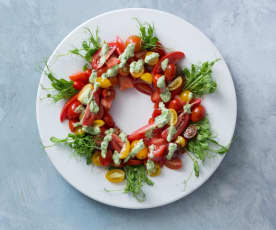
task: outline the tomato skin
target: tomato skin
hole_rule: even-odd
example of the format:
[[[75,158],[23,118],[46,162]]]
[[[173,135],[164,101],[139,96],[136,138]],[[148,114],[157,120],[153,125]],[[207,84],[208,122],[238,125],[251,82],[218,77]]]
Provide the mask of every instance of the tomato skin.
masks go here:
[[[185,56],[186,55],[182,52],[178,51],[173,51],[175,52],[171,52],[162,57],[159,61],[154,67],[152,73],[154,75],[160,73],[161,69],[161,65],[162,61],[166,59],[167,57],[169,61],[169,63],[174,63],[179,60],[184,58]]]
[[[154,157],[154,160],[160,160],[163,156],[164,155],[167,148],[167,145],[160,145],[156,147],[153,153]]]
[[[60,121],[63,122],[67,117],[68,119],[67,115],[67,111],[70,106],[73,102],[77,101],[78,95],[78,93],[75,95],[70,99],[66,102],[62,109],[60,116]]]
[[[148,123],[149,124],[153,124],[154,122],[154,118],[150,117],[152,118],[149,118]]]
[[[124,76],[122,77],[126,77],[131,73],[129,71],[129,67],[128,66],[124,66],[124,67],[119,69],[118,71],[119,75]]]
[[[170,65],[169,63],[164,73],[167,83],[168,82],[172,81],[174,79],[176,71],[176,67],[175,64],[171,63]]]
[[[154,103],[158,105],[158,104],[161,100],[160,94],[160,90],[158,89],[157,89],[154,91],[153,92],[151,96],[151,101]]]
[[[73,82],[77,81],[82,82],[85,84],[87,84],[89,80],[89,79],[91,72],[89,75],[89,71],[85,71],[83,72],[78,72],[69,76],[70,80],[75,81]]]
[[[141,38],[139,36],[135,35],[132,35],[128,37],[126,41],[126,46],[128,46],[128,44],[133,43],[135,44],[135,52],[139,52],[141,49]]]
[[[193,122],[197,122],[201,120],[205,117],[205,112],[206,114],[205,108],[201,105],[197,106],[192,109],[191,119]]]
[[[75,110],[81,103],[78,101],[76,101],[72,103],[69,107],[67,112],[67,116],[70,120],[78,118],[80,114],[80,112],[75,112]]]
[[[115,126],[115,122],[114,122],[112,117],[109,113],[105,113],[103,117],[104,122],[105,122],[108,127],[114,127]]]
[[[167,141],[165,139],[161,138],[154,137],[150,139],[150,144],[157,145],[155,146],[166,145],[167,143]]]
[[[200,105],[202,100],[200,99],[202,98],[193,98],[190,102],[190,103],[192,106],[191,107],[192,109]]]
[[[80,81],[74,81],[73,83],[73,87],[77,90],[81,90],[84,86],[86,84]]]
[[[140,139],[144,137],[146,132],[152,128],[153,128],[154,124],[148,124],[146,125],[145,125],[140,128],[129,135],[128,136],[128,140],[131,141]]]
[[[152,114],[152,118],[154,118],[160,115],[161,115],[161,109],[159,108],[156,109],[155,108]]]
[[[117,151],[120,152],[124,144],[124,143],[119,136],[113,133],[112,135],[112,139],[110,143],[111,143],[112,148]]]
[[[168,108],[170,109],[174,109],[176,111],[180,111],[182,108],[182,104],[178,101],[180,100],[174,99],[170,101]]]
[[[113,56],[111,57],[110,57],[106,63],[107,67],[110,68],[120,63],[120,61],[117,57]]]
[[[182,162],[180,158],[178,157],[176,157],[170,160],[167,160],[164,162],[165,166],[171,169],[175,169],[174,170],[182,168]]]
[[[116,36],[116,51],[117,51],[119,55],[123,53],[125,48],[125,45],[122,39],[118,36]]]
[[[135,87],[134,86],[133,82],[131,78],[127,76],[119,76],[119,88],[121,91],[131,88]]]
[[[106,154],[106,158],[103,158],[100,153],[100,161],[101,165],[105,167],[108,166],[112,165],[113,161],[112,156],[112,152],[108,149]]]
[[[147,83],[143,83],[139,82],[138,83],[134,83],[134,87],[139,91],[143,93],[151,96],[153,92],[153,90]]]
[[[144,161],[135,159],[132,159],[128,160],[126,164],[129,165],[134,166],[144,164]]]
[[[114,99],[115,97],[115,92],[114,88],[106,88],[108,89],[103,89],[101,93],[103,98],[105,98]]]

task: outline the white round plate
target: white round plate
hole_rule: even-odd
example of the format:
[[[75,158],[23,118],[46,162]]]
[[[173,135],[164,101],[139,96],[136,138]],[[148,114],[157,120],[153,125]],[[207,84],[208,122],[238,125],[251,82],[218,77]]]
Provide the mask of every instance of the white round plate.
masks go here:
[[[226,145],[230,143],[234,132],[236,120],[236,96],[232,78],[225,62],[217,49],[208,38],[192,25],[180,18],[168,13],[150,9],[133,8],[108,12],[91,19],[74,29],[58,46],[49,59],[48,64],[51,70],[57,77],[64,78],[81,69],[84,63],[79,57],[71,55],[60,56],[73,48],[81,46],[81,42],[89,36],[85,29],[87,27],[94,31],[98,25],[100,38],[107,41],[115,40],[116,34],[125,39],[132,34],[138,34],[138,26],[133,17],[137,17],[143,22],[149,22],[154,24],[158,38],[167,47],[185,52],[187,58],[179,64],[186,66],[195,63],[217,59],[222,59],[213,67],[213,73],[218,85],[216,93],[205,97],[203,103],[207,110],[212,127],[220,143]],[[123,193],[124,184],[115,185],[108,182],[104,177],[105,173],[104,169],[86,165],[85,161],[74,156],[69,148],[62,146],[46,148],[47,154],[58,171],[68,182],[85,195],[100,202],[117,207],[138,209],[155,207],[167,204],[186,196],[203,184],[214,172],[224,157],[219,155],[214,158],[207,159],[205,163],[200,165],[200,175],[197,179],[193,174],[186,185],[185,180],[191,175],[193,169],[193,163],[187,156],[183,155],[183,169],[176,171],[164,168],[160,176],[153,178],[154,186],[143,186],[146,194],[146,201],[141,203],[130,195]],[[152,112],[153,106],[149,97],[134,90],[129,90],[117,93],[111,112],[118,126],[129,133],[146,123]],[[42,74],[38,90],[36,107],[38,128],[42,142],[46,146],[51,144],[49,140],[50,136],[65,137],[69,133],[68,122],[59,123],[59,115],[64,102],[54,103],[50,100],[44,99],[48,92],[42,89],[41,86],[50,87],[50,83],[46,76]],[[121,191],[105,192],[104,188],[112,190],[122,189]]]

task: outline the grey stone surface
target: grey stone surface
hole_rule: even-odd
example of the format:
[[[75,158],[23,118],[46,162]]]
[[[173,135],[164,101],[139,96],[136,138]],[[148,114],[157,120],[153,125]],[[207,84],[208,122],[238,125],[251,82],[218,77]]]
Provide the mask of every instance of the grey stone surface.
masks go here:
[[[276,229],[276,176],[275,172],[276,158],[275,150],[276,126],[276,99],[275,94],[276,82],[275,78],[276,66],[276,0],[247,0],[242,1],[230,0],[226,1],[218,0],[179,1],[175,0],[158,1],[150,0],[133,1],[129,0],[107,1],[76,1],[0,0],[0,153],[0,230],[35,229],[49,230],[72,229],[185,229],[194,230],[205,229],[261,229],[265,230]],[[103,12],[124,7],[138,7],[155,8],[173,13],[189,21],[205,33],[212,40],[222,53],[232,73],[237,93],[238,105],[238,117],[235,137],[230,151],[219,168],[209,181],[191,195],[170,205],[150,210],[125,210],[106,206],[85,197],[64,181],[51,164],[40,144],[35,117],[35,100],[40,74],[37,70],[44,57],[49,56],[58,43],[75,27],[86,20]]]

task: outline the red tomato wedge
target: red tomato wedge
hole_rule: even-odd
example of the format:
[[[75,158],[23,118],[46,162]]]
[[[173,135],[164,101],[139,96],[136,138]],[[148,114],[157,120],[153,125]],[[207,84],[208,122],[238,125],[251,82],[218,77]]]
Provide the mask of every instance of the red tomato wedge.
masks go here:
[[[74,81],[74,82],[76,81],[81,82],[85,84],[87,84],[89,80],[90,74],[92,74],[88,72],[90,71],[85,71],[83,72],[78,72],[69,76],[70,80]]]
[[[164,164],[165,164],[165,166],[171,169],[176,169],[174,170],[182,168],[182,162],[180,158],[178,157],[176,157],[170,160],[166,160]]]
[[[176,97],[175,99],[171,100],[169,104],[168,108],[173,109],[176,111],[179,111],[183,108],[182,101],[177,99]]]
[[[92,64],[93,69],[97,70],[101,68],[105,63],[100,63],[100,59],[101,57],[100,52],[101,54],[101,47],[93,56],[92,61],[91,65]],[[108,60],[114,52],[116,49],[116,43],[112,42],[114,43],[110,42],[112,43],[108,43],[109,49],[105,57],[106,59],[107,62]]]
[[[104,107],[105,111],[109,111],[112,105],[113,99],[111,98],[102,98],[101,101],[102,106]]]
[[[146,132],[152,128],[153,128],[154,124],[148,124],[146,125],[145,125],[140,128],[129,135],[128,136],[128,140],[131,141],[139,139],[144,138]]]
[[[116,49],[119,55],[123,53],[125,48],[125,44],[122,39],[118,36],[116,38]]]
[[[200,99],[202,98],[193,98],[190,102],[190,103],[192,106],[191,107],[192,109],[200,105],[202,100]]]
[[[135,159],[132,159],[128,160],[126,164],[129,165],[134,166],[144,164],[144,161]]]
[[[135,87],[134,86],[133,82],[131,78],[127,76],[121,76],[120,74],[119,79],[119,88],[121,91],[124,90],[131,88]]]
[[[73,125],[75,121],[73,120],[69,120],[69,128],[72,133],[73,131],[74,133],[75,129],[74,125]]]
[[[73,87],[77,90],[81,90],[85,85],[86,84],[80,81],[74,81],[73,83]]]
[[[77,101],[78,95],[77,93],[76,95],[75,95],[70,99],[69,99],[63,107],[60,115],[60,121],[63,122],[67,117],[67,111],[70,105],[76,101]]]
[[[157,145],[155,146],[166,145],[167,143],[168,142],[164,139],[162,138],[158,138],[154,137],[150,139],[150,144]]]
[[[156,146],[156,147],[153,153],[154,157],[153,159],[156,160],[161,160],[161,159],[165,153],[166,149],[167,149],[167,145],[159,145],[161,146]]]
[[[190,116],[189,114],[182,112],[178,117],[178,118],[177,122],[175,126],[176,128],[176,132],[172,139],[172,141],[176,139],[177,137],[178,136],[183,133],[189,124]],[[164,130],[161,135],[163,137],[161,138],[167,139],[168,131],[169,128],[168,128]]]
[[[169,61],[169,64],[174,63],[179,60],[184,58],[185,56],[186,55],[182,52],[178,51],[173,51],[175,52],[171,52],[162,57],[159,61],[154,67],[152,73],[153,75],[157,74],[161,72],[161,65],[162,61],[166,59],[167,57]]]
[[[119,136],[113,133],[112,136],[111,145],[113,149],[119,152],[120,152],[124,144],[124,143]]]
[[[114,127],[115,123],[113,120],[112,116],[107,112],[106,112],[103,117],[104,122],[105,122],[108,127]]]
[[[152,94],[151,96],[151,100],[152,102],[157,104],[158,107],[158,104],[161,100],[160,94],[160,90],[159,89],[155,89]]]
[[[101,165],[105,167],[108,166],[112,165],[113,163],[112,154],[111,150],[107,150],[106,158],[103,158],[100,153],[100,159]]]
[[[151,96],[153,92],[153,90],[147,83],[143,83],[139,82],[138,83],[134,83],[134,87],[139,91],[142,93],[146,94]]]
[[[110,57],[106,63],[107,67],[110,68],[120,63],[120,61],[117,57],[113,56],[111,57]]]

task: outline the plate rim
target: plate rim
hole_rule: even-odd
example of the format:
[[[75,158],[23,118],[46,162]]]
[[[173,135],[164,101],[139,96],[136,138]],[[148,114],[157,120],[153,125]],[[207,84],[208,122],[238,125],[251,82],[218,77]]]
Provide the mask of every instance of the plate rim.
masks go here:
[[[88,19],[76,27],[63,38],[52,52],[47,61],[47,63],[51,61],[54,57],[56,52],[63,44],[65,40],[69,37],[76,31],[82,27],[90,21],[102,17],[108,16],[109,14],[118,13],[126,11],[147,11],[162,14],[165,16],[169,16],[182,21],[190,26],[199,33],[213,45],[216,51],[221,58],[221,59],[225,64],[225,70],[230,74],[234,94],[233,95],[233,99],[234,109],[233,113],[234,119],[234,126],[232,129],[230,146],[232,144],[232,140],[234,136],[236,128],[237,118],[237,98],[236,91],[232,75],[224,58],[218,49],[212,41],[202,31],[185,19],[168,12],[151,8],[139,8],[124,8],[108,11],[100,14]],[[50,156],[46,150],[43,150],[46,152],[49,159],[56,170],[61,175],[64,180],[74,188],[87,197],[101,203],[114,207],[122,208],[127,209],[149,209],[164,206],[179,200],[186,197],[191,194],[205,184],[213,175],[221,164],[227,153],[220,157],[218,161],[218,164],[214,167],[212,172],[202,181],[202,183],[190,190],[188,193],[177,195],[172,198],[160,203],[145,207],[141,206],[135,206],[122,205],[119,203],[111,203],[99,198],[91,197],[87,192],[82,190],[78,185],[72,184],[69,180],[56,166]],[[43,72],[47,69],[44,67],[42,72],[40,78],[37,91],[36,100],[36,118],[38,131],[41,142],[43,145],[43,139],[42,141],[39,121],[39,106],[40,100],[39,95],[41,91],[41,82],[43,78]]]

